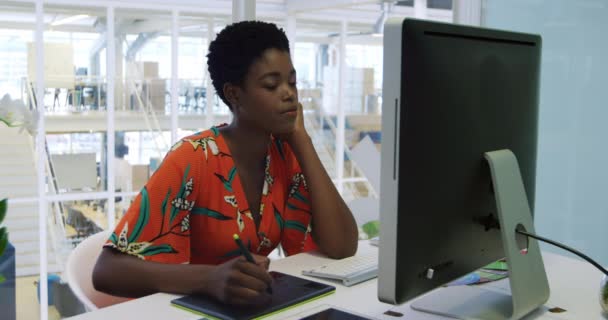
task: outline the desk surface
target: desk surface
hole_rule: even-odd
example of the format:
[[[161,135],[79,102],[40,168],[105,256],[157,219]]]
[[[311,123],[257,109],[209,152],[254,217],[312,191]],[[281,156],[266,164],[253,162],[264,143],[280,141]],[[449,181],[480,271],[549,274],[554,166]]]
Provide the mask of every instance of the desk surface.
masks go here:
[[[590,264],[564,256],[545,252],[543,256],[551,291],[550,299],[544,307],[525,317],[526,319],[602,319],[598,293],[601,273]],[[286,311],[268,319],[298,319],[331,306],[352,311],[378,319],[404,320],[423,319],[445,319],[445,318],[412,310],[408,303],[397,306],[380,302],[377,298],[377,278],[351,287],[345,287],[336,282],[310,278],[336,286],[336,292],[328,297],[310,302],[299,307]],[[202,317],[170,306],[170,301],[180,295],[159,293],[70,318],[75,320],[120,319],[137,316],[147,320],[162,319],[175,319],[194,320]],[[302,277],[301,270],[314,267],[325,263],[330,259],[314,253],[304,253],[271,262],[270,269]],[[403,318],[384,315],[387,310],[394,310],[404,314]],[[360,251],[378,249],[362,241],[359,246]],[[553,307],[559,307],[568,311],[562,313],[551,313],[546,310]],[[494,283],[496,285],[509,280],[502,280]]]

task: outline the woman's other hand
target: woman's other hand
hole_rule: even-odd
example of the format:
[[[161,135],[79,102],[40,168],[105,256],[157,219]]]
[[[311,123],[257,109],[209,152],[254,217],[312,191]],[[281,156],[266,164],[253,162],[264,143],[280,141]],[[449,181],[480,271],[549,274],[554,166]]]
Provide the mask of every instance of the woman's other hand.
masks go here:
[[[210,293],[210,295],[222,302],[233,305],[249,305],[266,303],[270,301],[270,296],[267,292],[267,288],[271,286],[272,278],[268,272],[269,262],[268,257],[252,254],[255,263],[248,262],[243,256],[226,262],[213,268],[213,270],[207,274],[206,288],[202,290]]]

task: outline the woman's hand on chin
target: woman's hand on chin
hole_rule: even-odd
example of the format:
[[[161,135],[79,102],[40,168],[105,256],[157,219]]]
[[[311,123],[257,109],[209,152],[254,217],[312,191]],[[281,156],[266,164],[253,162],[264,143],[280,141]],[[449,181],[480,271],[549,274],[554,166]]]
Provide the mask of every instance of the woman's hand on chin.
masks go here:
[[[303,112],[303,108],[302,104],[298,102],[297,114],[293,128],[291,132],[276,134],[275,136],[281,140],[286,141],[292,147],[304,138],[309,138],[309,137],[304,125]]]

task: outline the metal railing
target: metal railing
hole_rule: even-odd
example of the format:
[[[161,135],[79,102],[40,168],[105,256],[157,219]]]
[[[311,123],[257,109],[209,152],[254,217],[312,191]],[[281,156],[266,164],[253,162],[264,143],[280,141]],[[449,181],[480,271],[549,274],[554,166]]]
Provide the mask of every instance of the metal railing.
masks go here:
[[[158,152],[158,156],[161,160],[163,157],[163,150],[169,150],[169,145],[164,136],[157,116],[150,98],[143,99],[141,95],[142,91],[138,90],[136,83],[133,79],[129,80],[125,80],[128,82],[137,101],[137,103],[144,116],[144,121],[149,132],[153,133],[161,139],[153,139],[155,144],[156,150]],[[143,89],[143,84],[147,84],[145,80],[141,86]],[[162,145],[159,144],[159,140],[162,141]],[[149,80],[147,85],[150,85]],[[163,104],[163,111],[165,107]]]

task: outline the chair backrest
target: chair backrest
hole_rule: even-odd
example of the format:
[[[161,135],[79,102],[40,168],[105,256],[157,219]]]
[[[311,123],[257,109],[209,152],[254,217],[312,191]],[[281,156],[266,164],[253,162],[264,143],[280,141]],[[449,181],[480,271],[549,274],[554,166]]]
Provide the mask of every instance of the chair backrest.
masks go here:
[[[92,281],[92,274],[96,261],[102,250],[103,245],[110,236],[112,231],[103,231],[90,236],[80,243],[70,254],[68,258],[65,272],[67,276],[67,280],[70,288],[78,298],[85,306],[88,311],[94,310],[129,300],[128,298],[118,297],[114,296],[95,290]]]

